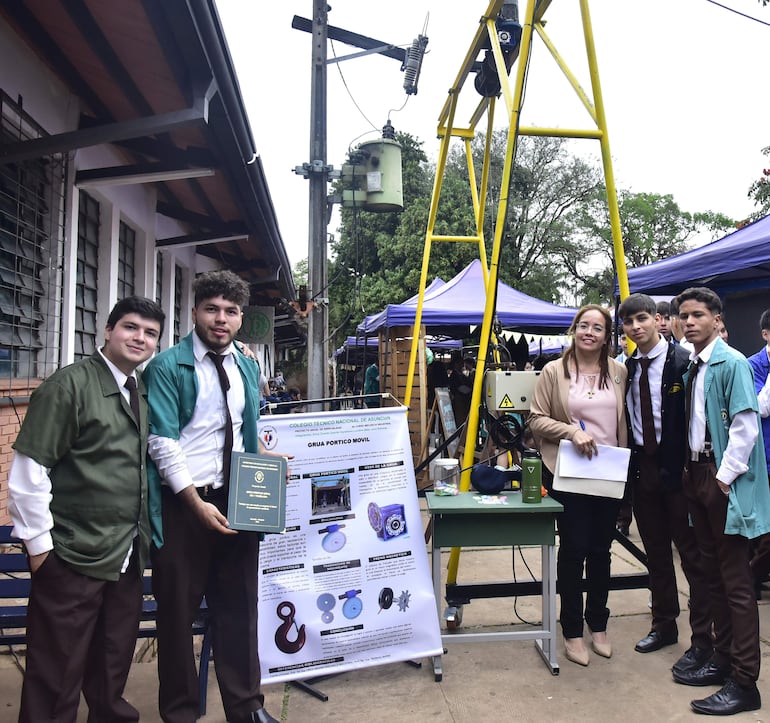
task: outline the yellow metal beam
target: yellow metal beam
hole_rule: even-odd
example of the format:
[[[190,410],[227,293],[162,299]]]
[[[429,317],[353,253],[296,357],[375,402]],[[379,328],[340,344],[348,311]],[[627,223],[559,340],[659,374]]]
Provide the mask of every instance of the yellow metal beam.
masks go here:
[[[536,24],[535,28],[557,64],[577,94],[582,103],[595,123],[598,123],[595,110],[593,105],[577,79],[568,67],[556,49],[546,32],[542,24]]]
[[[462,236],[432,235],[432,241],[460,242],[470,242],[478,244],[479,242],[483,240],[480,236]]]
[[[499,261],[509,198],[511,171],[514,161],[517,142],[517,130],[522,99],[526,67],[532,35],[532,23],[535,7],[535,0],[528,0],[524,24],[522,29],[520,58],[525,60],[518,63],[514,93],[509,113],[508,140],[502,174],[500,195],[495,226],[495,231],[486,289],[486,302],[480,337],[478,354],[467,424],[464,453],[461,465],[460,491],[467,491],[470,486],[470,473],[475,460],[475,448],[479,425],[479,409],[481,401],[485,364],[495,311],[496,293],[499,275]],[[455,583],[458,571],[460,548],[451,548],[447,580]]]
[[[628,285],[608,133],[588,4],[588,0],[580,0],[581,19],[591,84],[590,94],[584,90],[559,53],[544,28],[544,17],[552,0],[529,0],[523,17],[521,42],[515,57],[515,80],[512,88],[509,83],[503,52],[497,37],[495,22],[504,0],[492,0],[484,13],[439,117],[438,132],[440,147],[428,221],[404,404],[410,405],[431,247],[433,242],[477,242],[483,270],[486,296],[477,363],[466,430],[460,489],[467,490],[470,486],[470,471],[473,465],[485,366],[492,332],[501,250],[509,197],[511,172],[515,160],[518,135],[545,136],[596,140],[600,142],[615,260],[622,299],[628,295]],[[532,42],[540,38],[575,92],[596,127],[564,129],[520,126],[520,116]],[[498,71],[508,127],[507,142],[489,266],[486,262],[484,212],[487,200],[495,98],[482,98],[476,105],[468,126],[456,127],[454,123],[460,94],[481,53],[491,47]],[[464,143],[477,236],[434,234],[435,225],[450,143],[456,138]],[[477,133],[477,125],[487,117],[481,181],[477,183],[471,144]],[[450,554],[448,582],[456,582],[460,548],[454,548]]]
[[[603,132],[600,142],[601,151],[613,243],[613,251],[617,274],[621,301],[630,294],[617,199],[617,194],[612,163],[607,124],[596,56],[594,39],[589,10],[588,0],[580,0],[580,7],[591,82],[598,125]]]
[[[433,237],[443,177],[447,161],[451,135],[445,135],[441,139],[439,154],[431,199],[419,288],[412,343],[410,353],[405,392],[404,405],[408,408],[410,404],[419,343],[419,336],[430,255],[431,243]],[[450,91],[449,110],[447,121],[447,127],[452,127],[457,106],[458,94]]]
[[[604,132],[600,129],[575,129],[557,128],[535,127],[519,127],[519,135],[528,136],[534,136],[557,137],[581,139],[594,139],[598,140],[602,138]]]
[[[504,0],[491,0],[486,11],[479,21],[479,26],[475,34],[470,47],[462,63],[457,76],[449,91],[450,96],[459,94],[479,54],[488,40],[486,21],[489,18],[494,19],[498,16]],[[444,125],[450,113],[451,99],[448,98],[439,116],[439,126]]]

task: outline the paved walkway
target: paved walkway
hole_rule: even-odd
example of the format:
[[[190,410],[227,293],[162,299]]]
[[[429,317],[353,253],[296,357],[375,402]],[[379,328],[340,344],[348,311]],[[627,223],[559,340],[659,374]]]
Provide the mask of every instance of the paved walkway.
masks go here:
[[[593,655],[587,669],[565,661],[561,638],[558,647],[561,675],[551,676],[530,640],[500,643],[452,644],[443,659],[443,681],[436,683],[428,659],[418,669],[405,663],[358,670],[329,678],[316,684],[330,699],[323,703],[292,685],[273,685],[266,688],[266,709],[285,723],[328,721],[338,723],[418,723],[434,721],[461,723],[516,720],[551,723],[586,720],[623,723],[704,720],[690,712],[689,700],[709,695],[715,688],[690,688],[671,681],[670,666],[689,645],[686,612],[680,620],[680,644],[643,656],[632,648],[649,630],[648,591],[642,590],[610,592],[612,616],[608,628],[614,652],[610,661]],[[477,600],[464,607],[462,630],[482,631],[539,620],[540,597]],[[514,565],[510,548],[464,549],[460,561],[458,582],[513,580]],[[157,690],[156,663],[152,661],[134,663],[126,695],[140,710],[143,721],[157,722],[156,696]],[[770,721],[770,591],[759,607],[764,668],[758,685],[764,700],[764,709],[731,717],[735,722]],[[0,723],[16,721],[21,675],[10,654],[0,654]],[[209,707],[202,723],[225,723],[213,669],[209,676]],[[640,571],[638,563],[618,544],[613,545],[613,575]],[[539,547],[522,551],[533,574],[539,577]],[[514,574],[518,580],[531,579],[517,551]],[[681,606],[687,610],[686,588],[680,578]],[[79,723],[87,721],[85,706],[81,706]],[[632,539],[639,540],[632,527]]]

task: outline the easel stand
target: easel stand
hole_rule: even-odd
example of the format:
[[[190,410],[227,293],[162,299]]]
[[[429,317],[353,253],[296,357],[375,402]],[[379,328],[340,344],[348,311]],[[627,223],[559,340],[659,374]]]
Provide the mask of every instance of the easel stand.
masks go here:
[[[335,677],[342,673],[337,673],[304,680],[290,681],[290,684],[302,691],[323,702],[328,702],[329,695],[317,689],[313,684]],[[417,669],[422,669],[422,662],[407,660],[403,663]]]

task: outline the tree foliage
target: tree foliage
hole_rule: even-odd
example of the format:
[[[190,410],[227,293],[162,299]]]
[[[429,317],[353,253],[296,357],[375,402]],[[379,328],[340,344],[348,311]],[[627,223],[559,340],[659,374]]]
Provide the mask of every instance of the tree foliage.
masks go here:
[[[292,275],[295,286],[298,287],[303,285],[307,285],[309,276],[309,267],[308,258],[306,257],[296,263],[292,271]]]
[[[558,255],[553,253],[570,235],[570,214],[595,196],[602,184],[601,172],[581,159],[568,154],[565,139],[542,137],[523,137],[518,140],[516,156],[511,175],[508,208],[502,233],[500,279],[528,295],[550,301],[560,301],[560,286],[565,280],[565,271]],[[491,142],[490,189],[485,216],[485,226],[490,247],[495,231],[507,140],[506,131],[495,131]],[[477,168],[481,167],[484,140],[478,135],[474,142],[474,157]],[[453,171],[467,178],[467,171],[455,162]]]
[[[762,176],[757,180],[752,183],[749,189],[748,197],[752,199],[757,210],[751,214],[749,221],[757,220],[770,213],[770,168],[765,168],[762,172]],[[763,155],[770,156],[770,145],[762,150]]]
[[[428,162],[420,142],[408,134],[399,133],[396,138],[402,147],[402,167],[404,212],[374,213],[356,209],[342,209],[339,236],[332,245],[333,257],[329,266],[330,327],[341,338],[352,333],[365,315],[378,312],[389,303],[399,303],[414,294],[419,284],[434,175],[434,169]],[[469,190],[451,182],[444,185],[442,195],[451,201],[439,216],[439,224],[458,224],[468,233],[472,233],[473,217]],[[449,279],[478,255],[467,245],[437,244],[431,257],[431,275]],[[464,191],[468,198],[454,198]]]
[[[503,225],[499,272],[502,281],[534,297],[558,303],[612,302],[615,284],[614,261],[604,178],[601,169],[569,153],[566,140],[539,136],[519,138],[509,188],[509,202]],[[427,160],[420,141],[407,134],[396,135],[402,149],[404,207],[403,213],[372,213],[357,209],[343,209],[338,237],[332,244],[333,257],[329,268],[330,328],[337,332],[336,344],[352,332],[365,315],[381,311],[388,303],[401,303],[419,288],[435,169]],[[627,266],[640,266],[683,251],[696,236],[711,233],[713,237],[735,225],[728,217],[709,211],[690,213],[681,210],[671,195],[622,191],[617,194]],[[454,237],[475,236],[476,229],[465,149],[457,144],[451,148],[442,184],[434,234]],[[483,232],[488,255],[492,251],[507,141],[506,131],[494,132],[490,152],[488,194],[483,211]],[[447,281],[479,255],[476,243],[440,242],[432,242],[428,282],[437,276]],[[478,135],[471,144],[475,181],[481,180],[484,139]]]
[[[639,267],[683,252],[698,234],[710,234],[712,240],[735,226],[734,221],[724,215],[707,211],[692,214],[682,210],[670,194],[638,193],[620,190],[618,194],[618,206],[626,267]],[[573,234],[558,250],[570,278],[575,280],[579,297],[585,302],[610,303],[614,295],[616,273],[614,251],[606,193],[603,189],[572,216]]]

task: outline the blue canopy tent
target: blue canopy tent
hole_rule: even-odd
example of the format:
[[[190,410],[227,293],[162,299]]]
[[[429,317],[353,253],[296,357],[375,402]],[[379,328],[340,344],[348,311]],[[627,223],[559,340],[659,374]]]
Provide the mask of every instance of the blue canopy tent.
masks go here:
[[[563,335],[558,336],[548,336],[537,338],[533,338],[529,343],[528,348],[530,357],[534,357],[543,354],[561,354],[571,343],[570,337]]]
[[[376,359],[379,343],[378,338],[371,338],[348,336],[344,344],[336,350],[334,354],[335,358],[352,351],[362,353],[366,348]],[[446,350],[457,349],[462,349],[464,343],[459,339],[445,339],[428,336],[425,341],[427,346],[432,349]]]
[[[424,297],[422,316],[422,324],[429,328],[480,325],[483,320],[485,301],[485,291],[481,262],[477,258],[447,283],[429,286]],[[566,329],[572,322],[577,309],[555,305],[529,296],[513,289],[502,282],[498,282],[496,314],[504,329],[525,329],[532,332]],[[416,296],[401,304],[391,304],[378,314],[367,317],[356,329],[360,333],[369,335],[377,333],[382,328],[413,325],[418,301]]]
[[[630,292],[642,292],[652,295],[672,297],[691,286],[706,286],[715,291],[722,299],[729,335],[729,343],[747,355],[752,353],[763,345],[758,328],[758,321],[762,311],[770,307],[767,290],[770,286],[770,219],[769,215],[702,247],[638,268],[628,270]]]
[[[770,286],[770,215],[765,217],[702,247],[639,268],[629,269],[628,274],[630,291],[658,295],[675,295],[688,286],[707,286],[723,296],[728,294]]]

